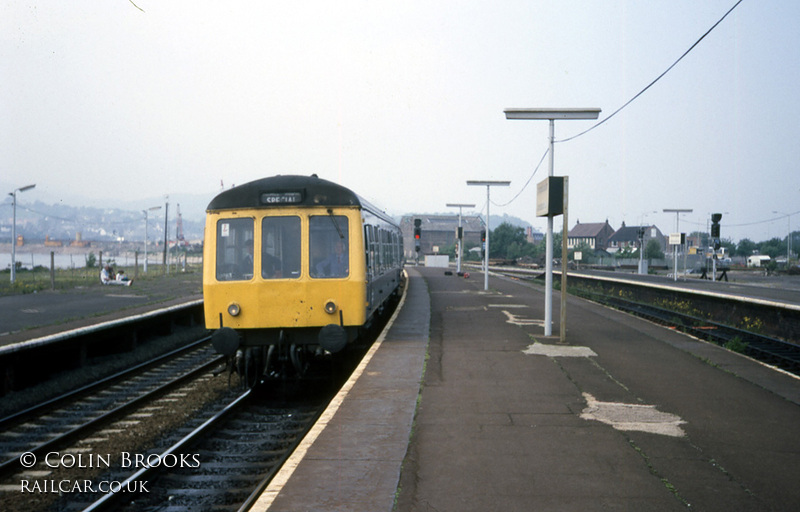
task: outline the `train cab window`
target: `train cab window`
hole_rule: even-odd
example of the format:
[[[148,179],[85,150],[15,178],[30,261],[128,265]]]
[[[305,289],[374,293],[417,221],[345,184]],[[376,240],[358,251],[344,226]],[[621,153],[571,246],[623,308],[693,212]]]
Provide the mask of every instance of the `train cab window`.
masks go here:
[[[324,216],[310,216],[309,224],[310,276],[316,278],[340,278],[349,276],[349,228],[347,216],[336,216],[331,214]]]
[[[248,280],[253,278],[254,222],[252,218],[237,218],[233,219],[222,219],[217,222],[216,253],[216,280],[221,281]]]
[[[300,277],[301,245],[301,233],[300,218],[296,216],[272,216],[263,218],[262,223],[261,273],[263,279],[296,279]]]

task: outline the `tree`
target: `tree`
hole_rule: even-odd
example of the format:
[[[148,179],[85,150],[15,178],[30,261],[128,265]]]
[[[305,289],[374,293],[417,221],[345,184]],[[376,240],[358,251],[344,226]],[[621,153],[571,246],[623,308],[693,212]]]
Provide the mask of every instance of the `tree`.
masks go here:
[[[734,254],[746,257],[752,255],[757,250],[757,246],[754,242],[747,238],[743,238],[745,239],[740,240],[737,246]]]
[[[508,223],[504,222],[491,232],[489,240],[490,246],[490,257],[503,258],[511,259],[522,256],[522,249],[527,243],[523,228],[513,226]]]
[[[782,239],[776,237],[769,240],[769,241],[759,243],[759,252],[769,256],[773,259],[781,255],[786,255],[786,245]]]
[[[651,238],[648,242],[645,248],[645,258],[649,260],[654,259],[662,259],[665,257],[660,244],[657,240]]]

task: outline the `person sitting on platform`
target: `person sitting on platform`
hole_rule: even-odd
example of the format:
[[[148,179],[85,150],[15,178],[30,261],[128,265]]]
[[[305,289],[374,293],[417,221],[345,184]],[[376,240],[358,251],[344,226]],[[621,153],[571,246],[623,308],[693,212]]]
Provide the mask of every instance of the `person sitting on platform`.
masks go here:
[[[117,282],[121,282],[128,286],[132,284],[133,280],[128,277],[125,273],[124,270],[119,270],[116,275],[115,279]]]
[[[120,281],[115,279],[115,275],[111,266],[107,262],[103,267],[100,274],[100,279],[102,284],[107,285],[120,285],[129,286],[132,284],[132,280],[126,281]]]

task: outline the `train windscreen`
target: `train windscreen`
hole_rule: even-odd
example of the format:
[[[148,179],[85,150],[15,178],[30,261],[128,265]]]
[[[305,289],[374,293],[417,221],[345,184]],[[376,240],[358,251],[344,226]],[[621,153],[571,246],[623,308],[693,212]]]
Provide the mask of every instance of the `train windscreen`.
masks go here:
[[[344,216],[338,216],[330,214],[325,216],[313,216],[309,217],[310,243],[310,275],[314,278],[341,278],[349,276],[349,229],[348,218]]]
[[[301,225],[299,216],[271,216],[263,218],[262,225],[261,270],[262,279],[296,279],[300,277],[301,257]]]
[[[247,218],[236,218],[234,219],[222,219],[217,222],[216,280],[221,281],[246,280],[252,279],[253,275],[254,223],[253,219]]]

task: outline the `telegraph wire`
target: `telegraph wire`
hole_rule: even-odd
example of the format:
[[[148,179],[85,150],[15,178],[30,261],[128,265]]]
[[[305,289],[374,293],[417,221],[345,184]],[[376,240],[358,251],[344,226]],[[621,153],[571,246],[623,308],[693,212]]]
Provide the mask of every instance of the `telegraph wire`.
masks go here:
[[[575,139],[593,130],[612,118],[628,106],[668,73],[726,18],[743,0],[739,0],[693,44],[671,65],[662,73],[639,92],[624,104],[607,117],[589,128],[573,136],[564,139],[552,141],[555,143],[567,142]],[[519,192],[509,201],[503,204],[498,204],[492,201],[493,204],[499,207],[507,206],[517,199],[526,188],[538,170],[544,158],[549,151],[549,146],[533,173]],[[750,225],[754,224],[742,224],[741,226]],[[739,226],[729,226],[733,228]]]
[[[628,101],[607,117],[584,131],[577,134],[571,137],[554,141],[556,143],[568,142],[581,136],[593,130],[612,118],[634,101],[663,77],[670,71],[685,57],[707,36],[740,4],[743,0],[738,0],[733,6],[686,51],[671,65],[648,85]]]
[[[507,202],[503,204],[499,204],[491,201],[495,206],[502,207],[506,206],[510,204],[518,198],[527,187],[531,181],[538,171],[544,159],[549,152],[549,147],[545,151],[536,167],[531,175],[521,189],[512,199]]]

